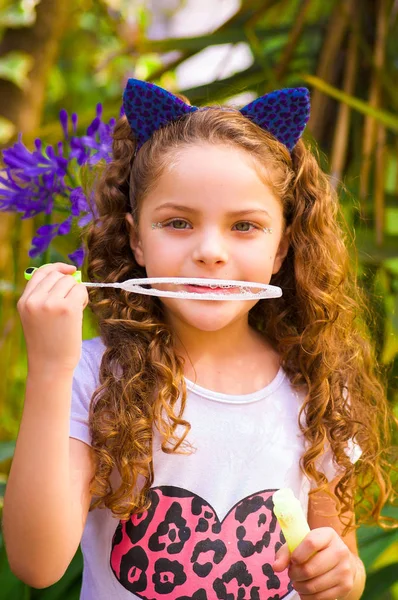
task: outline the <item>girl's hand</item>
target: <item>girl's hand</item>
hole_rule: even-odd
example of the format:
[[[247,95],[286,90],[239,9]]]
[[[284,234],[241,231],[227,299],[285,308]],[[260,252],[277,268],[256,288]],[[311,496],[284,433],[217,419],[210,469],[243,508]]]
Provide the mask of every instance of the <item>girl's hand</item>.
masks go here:
[[[311,530],[290,556],[290,554],[286,543],[279,549],[276,555],[273,570],[279,572],[289,567],[288,573],[294,588],[303,600],[331,600],[342,599],[349,594],[353,587],[357,565],[355,557],[334,529],[330,527],[322,527]]]
[[[23,294],[19,300],[17,306],[21,319],[27,346],[29,373],[36,375],[50,372],[73,371],[78,363],[81,352],[83,311],[88,302],[88,295],[86,287],[78,282],[71,276],[76,269],[73,265],[69,265],[62,263],[55,263],[38,269],[27,284]]]

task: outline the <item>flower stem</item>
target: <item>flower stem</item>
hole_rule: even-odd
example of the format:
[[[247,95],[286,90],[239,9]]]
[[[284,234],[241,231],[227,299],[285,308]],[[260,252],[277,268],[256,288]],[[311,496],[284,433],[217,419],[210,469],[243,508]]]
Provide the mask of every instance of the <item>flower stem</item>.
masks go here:
[[[51,254],[50,244],[47,248],[43,254],[43,264],[46,264],[50,262],[50,252]],[[50,214],[45,214],[44,223],[46,225],[50,225],[51,223],[52,217],[52,213],[48,213]]]
[[[74,188],[78,187],[77,182],[75,178],[72,174],[69,169],[66,169],[65,175],[69,178],[71,183]]]

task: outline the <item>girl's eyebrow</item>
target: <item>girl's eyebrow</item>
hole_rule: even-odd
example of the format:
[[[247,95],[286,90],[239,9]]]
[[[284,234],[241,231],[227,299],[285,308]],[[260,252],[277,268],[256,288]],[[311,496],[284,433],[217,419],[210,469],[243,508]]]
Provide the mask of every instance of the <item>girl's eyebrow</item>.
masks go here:
[[[168,202],[157,207],[154,212],[156,212],[166,208],[170,208],[179,211],[183,211],[192,213],[197,214],[201,212],[200,210],[194,208],[176,204]],[[237,211],[232,211],[227,213],[227,217],[233,217],[246,216],[250,214],[257,213],[262,213],[271,218],[271,215],[264,209],[260,209],[254,208],[256,209],[248,209]]]

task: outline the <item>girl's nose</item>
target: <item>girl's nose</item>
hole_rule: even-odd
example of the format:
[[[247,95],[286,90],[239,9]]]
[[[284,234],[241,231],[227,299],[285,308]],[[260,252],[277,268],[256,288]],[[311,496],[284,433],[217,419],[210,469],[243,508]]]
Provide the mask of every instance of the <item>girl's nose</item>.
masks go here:
[[[193,258],[196,262],[209,265],[214,264],[225,264],[228,260],[228,254],[225,242],[222,237],[218,232],[207,232],[197,240],[197,243],[194,249]]]

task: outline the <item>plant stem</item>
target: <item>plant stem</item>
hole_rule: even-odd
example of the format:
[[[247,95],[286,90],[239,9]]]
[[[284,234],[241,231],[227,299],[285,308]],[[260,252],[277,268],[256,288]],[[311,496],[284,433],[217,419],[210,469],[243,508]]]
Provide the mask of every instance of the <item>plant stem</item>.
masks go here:
[[[51,243],[47,248],[43,254],[43,264],[47,264],[50,260],[50,251],[51,253],[50,247]],[[46,225],[50,225],[51,223],[52,217],[52,213],[50,213],[45,215],[44,224]]]

